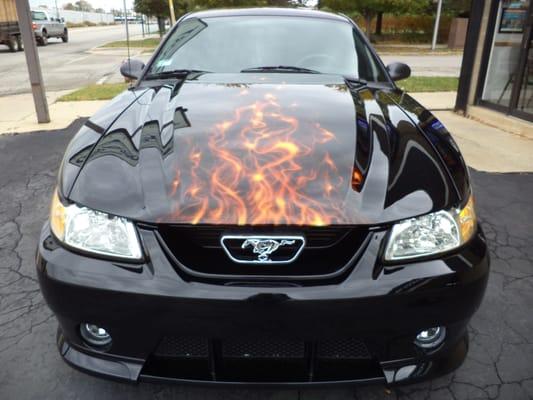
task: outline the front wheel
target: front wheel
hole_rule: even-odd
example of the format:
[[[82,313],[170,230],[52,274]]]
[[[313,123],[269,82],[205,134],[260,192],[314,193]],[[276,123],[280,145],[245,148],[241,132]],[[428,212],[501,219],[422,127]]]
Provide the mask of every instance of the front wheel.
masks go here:
[[[23,51],[24,49],[22,41],[21,35],[18,35],[16,38],[17,47],[17,51]]]
[[[68,34],[67,28],[66,30],[65,28],[63,35],[62,34],[61,38],[64,43],[67,43],[69,39]]]
[[[48,40],[47,36],[46,31],[43,31],[42,36],[40,38],[40,42],[41,46],[46,46],[48,44]]]
[[[16,47],[17,43],[16,38],[15,36],[9,36],[6,45],[7,43],[8,49],[9,47],[10,52],[16,52]]]

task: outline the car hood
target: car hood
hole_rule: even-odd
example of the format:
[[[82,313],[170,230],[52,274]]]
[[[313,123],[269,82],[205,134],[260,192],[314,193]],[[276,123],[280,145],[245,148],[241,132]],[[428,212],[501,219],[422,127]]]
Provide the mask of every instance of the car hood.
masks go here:
[[[97,140],[86,146],[74,146],[63,162],[80,168],[67,191],[70,200],[97,210],[151,223],[250,225],[334,225],[379,224],[423,214],[451,206],[457,199],[450,177],[437,151],[406,111],[386,91],[348,83],[337,77],[330,77],[327,83],[271,81],[267,74],[250,77],[244,82],[229,81],[222,83],[211,74],[209,78],[155,86],[147,89],[131,91],[109,109],[125,108],[121,113],[102,112],[89,121],[88,127],[101,132]]]

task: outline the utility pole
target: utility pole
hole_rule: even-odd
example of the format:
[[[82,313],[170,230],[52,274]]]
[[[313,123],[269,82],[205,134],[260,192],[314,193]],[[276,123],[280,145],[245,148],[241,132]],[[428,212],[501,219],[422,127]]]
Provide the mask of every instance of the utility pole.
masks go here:
[[[125,23],[126,35],[127,47],[128,63],[130,59],[130,38],[129,33],[128,16],[127,9],[126,0],[123,0],[124,11],[125,15]]]
[[[35,37],[32,27],[32,19],[28,0],[16,0],[16,6],[19,26],[24,46],[24,51],[28,69],[30,81],[38,123],[46,123],[50,122],[50,116],[43,81],[38,52],[37,51]]]
[[[168,0],[170,13],[171,24],[171,28],[175,23],[176,21],[175,17],[175,13],[173,4],[173,0]]]
[[[434,50],[436,49],[437,39],[440,22],[441,11],[442,7],[442,0],[438,0],[437,10],[435,22],[431,49]]]

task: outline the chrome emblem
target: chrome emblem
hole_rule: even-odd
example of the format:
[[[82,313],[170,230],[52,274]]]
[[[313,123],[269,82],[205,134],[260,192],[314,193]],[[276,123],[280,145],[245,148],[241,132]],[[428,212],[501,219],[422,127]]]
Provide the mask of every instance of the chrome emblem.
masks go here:
[[[289,263],[295,260],[305,245],[305,239],[301,236],[235,236],[227,235],[222,237],[221,242],[222,246],[229,257],[234,261],[240,263]]]
[[[295,244],[295,240],[286,240],[284,239],[280,241],[271,239],[248,239],[240,246],[244,249],[249,246],[253,246],[253,253],[258,254],[257,259],[258,261],[265,262],[271,261],[269,255],[276,251],[280,246]]]

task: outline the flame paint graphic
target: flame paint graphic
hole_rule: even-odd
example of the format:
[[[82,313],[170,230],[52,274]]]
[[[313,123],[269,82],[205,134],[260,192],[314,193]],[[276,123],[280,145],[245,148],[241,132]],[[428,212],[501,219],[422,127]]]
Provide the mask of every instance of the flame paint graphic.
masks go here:
[[[343,205],[346,186],[328,149],[327,144],[337,140],[334,134],[316,123],[302,126],[297,118],[283,113],[275,94],[267,93],[258,99],[235,110],[233,118],[220,122],[213,126],[206,142],[188,140],[188,162],[181,162],[171,184],[170,195],[176,198],[173,219],[183,223],[197,224],[201,223],[251,225],[275,224],[323,226],[344,221]],[[298,104],[293,103],[285,109],[297,108]],[[247,89],[238,94],[243,97],[248,95]]]

